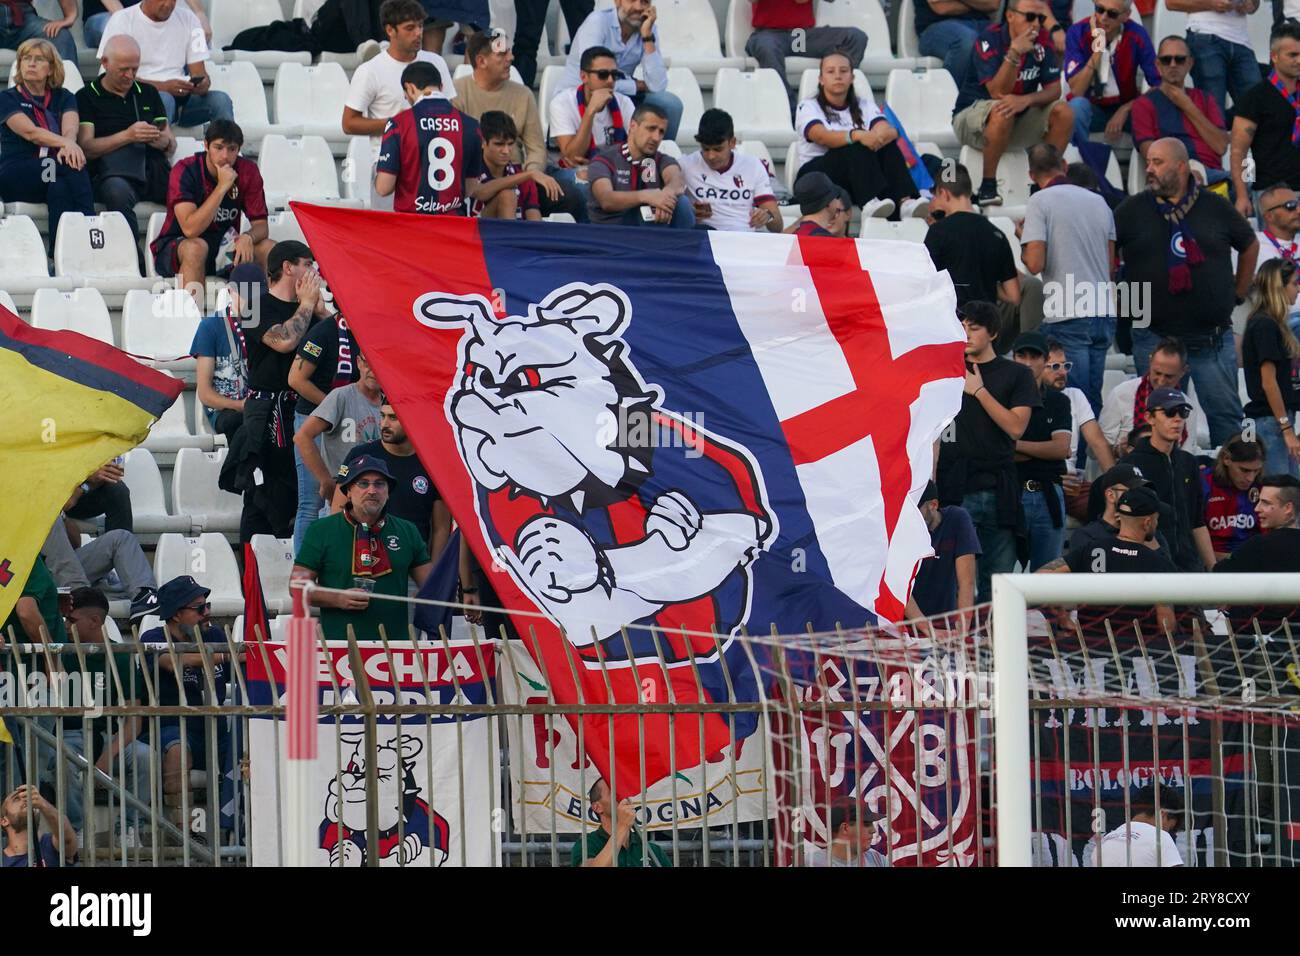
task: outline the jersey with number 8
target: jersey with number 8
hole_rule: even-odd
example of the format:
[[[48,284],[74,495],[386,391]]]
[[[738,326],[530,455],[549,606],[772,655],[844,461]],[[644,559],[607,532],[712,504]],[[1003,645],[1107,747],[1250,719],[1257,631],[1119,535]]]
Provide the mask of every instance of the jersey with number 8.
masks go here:
[[[481,139],[476,121],[458,110],[443,96],[429,96],[417,101],[412,108],[390,119],[383,135],[377,169],[397,176],[394,205],[396,211],[436,214],[469,215],[469,205],[465,198],[465,183],[476,181],[482,171]]]

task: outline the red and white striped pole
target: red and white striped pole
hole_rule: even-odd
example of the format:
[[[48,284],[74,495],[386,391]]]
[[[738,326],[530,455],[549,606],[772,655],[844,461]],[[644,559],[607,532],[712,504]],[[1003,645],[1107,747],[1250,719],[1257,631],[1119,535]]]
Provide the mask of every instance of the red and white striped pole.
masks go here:
[[[312,787],[318,751],[318,717],[317,644],[307,598],[312,582],[299,580],[291,586],[292,616],[288,625],[288,648],[286,678],[286,720],[287,730],[286,797],[285,860],[288,866],[311,866],[314,848],[312,820],[320,817],[321,807],[314,807],[315,799]]]

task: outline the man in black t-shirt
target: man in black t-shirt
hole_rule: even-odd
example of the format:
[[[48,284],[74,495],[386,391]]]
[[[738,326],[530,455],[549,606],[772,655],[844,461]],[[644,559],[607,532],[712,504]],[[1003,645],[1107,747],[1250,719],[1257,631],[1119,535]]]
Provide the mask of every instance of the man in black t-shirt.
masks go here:
[[[1031,371],[1043,403],[1032,410],[1028,425],[1016,444],[1015,460],[1027,535],[1027,548],[1022,557],[1032,572],[1061,555],[1064,535],[1064,498],[1060,480],[1065,473],[1072,430],[1071,403],[1059,390],[1046,387],[1043,381],[1048,347],[1046,338],[1040,331],[1021,333],[1013,345],[1014,360]]]
[[[356,445],[345,457],[344,465],[363,455],[372,456],[386,463],[392,474],[388,507],[389,512],[414,524],[429,547],[430,556],[437,561],[450,535],[451,527],[450,512],[396,416],[394,408],[385,398],[381,407],[380,440]],[[332,510],[341,509],[346,499],[342,490],[336,488]]]
[[[297,350],[312,320],[329,314],[321,298],[321,284],[310,249],[303,243],[291,240],[276,244],[268,255],[268,285],[253,315],[256,324],[245,330],[248,359],[250,392],[245,402],[243,447],[240,452],[240,469],[244,476],[244,504],[240,532],[240,542],[250,541],[253,534],[267,533],[289,538],[296,509],[297,489],[292,441],[293,406],[296,399],[287,379]],[[252,475],[255,468],[261,468],[261,482]]]
[[[970,175],[964,166],[957,164],[943,174],[935,185],[930,214],[936,218],[925,236],[925,244],[937,270],[948,270],[953,282],[959,306],[969,301],[1004,302],[1015,305],[1021,301],[1021,288],[1013,254],[1005,234],[975,209],[972,201],[973,187]]]
[[[1115,211],[1116,247],[1123,260],[1122,278],[1130,291],[1130,313],[1136,312],[1140,301],[1142,314],[1133,316],[1132,345],[1138,375],[1146,375],[1151,355],[1163,337],[1176,337],[1186,345],[1191,377],[1209,425],[1212,444],[1220,445],[1241,430],[1242,409],[1238,393],[1237,359],[1230,318],[1235,304],[1243,300],[1254,275],[1259,243],[1250,225],[1226,200],[1200,187],[1191,176],[1186,147],[1178,139],[1166,138],[1154,141],[1147,151],[1147,190],[1125,200]],[[1239,254],[1234,276],[1231,257],[1234,250]]]
[[[1159,521],[1159,500],[1149,487],[1134,487],[1125,492],[1117,506],[1118,533],[1096,544],[1071,550],[1069,554],[1044,566],[1040,572],[1149,574],[1177,572],[1177,568],[1159,551],[1154,548],[1152,539]],[[1174,610],[1168,605],[1116,607],[1089,605],[1078,609],[1079,625],[1085,635],[1105,635],[1107,619],[1116,633],[1123,629],[1131,632],[1135,620],[1148,635],[1156,627],[1162,632],[1175,626]]]
[[[1231,131],[1231,174],[1236,196],[1236,210],[1248,218],[1255,213],[1252,188],[1284,182],[1293,189],[1300,190],[1300,151],[1293,139],[1297,111],[1289,101],[1295,94],[1300,77],[1300,24],[1287,20],[1276,25],[1271,33],[1270,56],[1271,69],[1268,78],[1249,89],[1234,106],[1235,114]],[[1249,150],[1254,160],[1255,174],[1252,183],[1245,183],[1244,157]]]
[[[1029,369],[996,355],[992,342],[1001,328],[997,308],[988,302],[969,302],[962,309],[962,321],[967,333],[965,385],[961,411],[940,437],[936,479],[942,504],[961,504],[970,515],[980,541],[982,556],[978,566],[977,602],[990,600],[992,574],[1012,572],[1016,559],[1016,538],[1020,510],[1014,458],[1015,444],[1027,427],[1032,409],[1043,403]]]

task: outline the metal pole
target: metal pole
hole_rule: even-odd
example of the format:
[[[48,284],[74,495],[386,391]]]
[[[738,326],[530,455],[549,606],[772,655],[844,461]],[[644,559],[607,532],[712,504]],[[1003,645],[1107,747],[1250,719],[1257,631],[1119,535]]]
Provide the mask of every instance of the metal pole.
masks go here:
[[[312,861],[314,804],[312,783],[318,754],[318,722],[317,653],[313,623],[308,611],[309,582],[296,582],[292,589],[293,613],[288,626],[288,656],[286,674],[286,711],[287,737],[286,796],[285,859],[288,866],[310,866]]]
[[[1025,624],[1027,600],[1008,575],[994,575],[992,589],[992,629],[995,675],[995,733],[997,816],[997,860],[1000,867],[1031,866],[1031,822],[1028,695],[1028,657]]]

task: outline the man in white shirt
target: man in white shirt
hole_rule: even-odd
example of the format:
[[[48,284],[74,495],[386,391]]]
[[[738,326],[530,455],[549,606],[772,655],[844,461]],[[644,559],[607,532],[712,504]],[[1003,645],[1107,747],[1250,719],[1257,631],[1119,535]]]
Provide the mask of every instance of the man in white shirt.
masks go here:
[[[1260,245],[1255,272],[1266,262],[1276,258],[1285,258],[1300,264],[1300,242],[1296,239],[1300,230],[1300,200],[1295,191],[1282,182],[1266,188],[1257,197],[1263,228],[1256,233]],[[1234,328],[1243,329],[1250,316],[1250,301],[1234,310]],[[1300,300],[1291,307],[1290,322],[1293,331],[1300,328]]]
[[[1242,94],[1262,80],[1249,32],[1246,16],[1256,13],[1260,6],[1259,0],[1166,0],[1169,11],[1187,13],[1187,41],[1193,55],[1192,76],[1195,86],[1213,96],[1223,115],[1227,116],[1226,95],[1230,91],[1234,101],[1240,101]]]
[[[639,106],[646,102],[658,106],[668,117],[667,138],[675,140],[683,109],[681,99],[667,91],[667,70],[659,45],[655,24],[657,13],[650,0],[615,0],[614,7],[595,10],[588,16],[572,39],[565,67],[563,85],[572,89],[580,80],[581,63],[586,49],[599,46],[610,50],[623,74],[614,88]],[[639,65],[643,68],[644,80],[635,80],[632,75]]]
[[[1178,388],[1188,373],[1186,349],[1178,339],[1166,338],[1159,342],[1152,354],[1146,376],[1137,376],[1120,383],[1105,396],[1099,418],[1100,427],[1107,442],[1117,449],[1135,425],[1147,420],[1146,395],[1157,388]],[[1196,396],[1194,383],[1189,380],[1185,392],[1193,408],[1185,427],[1181,448],[1194,456],[1200,454],[1199,435],[1208,435],[1208,422]],[[1140,418],[1135,414],[1140,405]]]
[[[780,233],[783,226],[770,173],[762,159],[737,152],[732,116],[715,107],[702,113],[696,138],[702,149],[683,158],[680,164],[686,180],[686,192],[693,205],[698,225],[704,228],[728,231],[764,231]]]
[[[453,91],[452,76],[446,63],[438,53],[422,50],[423,35],[426,13],[419,0],[386,0],[379,9],[380,20],[388,40],[388,47],[356,68],[343,107],[341,127],[349,135],[365,135],[371,138],[372,164],[378,155],[381,136],[388,120],[409,106],[402,88],[401,75],[406,66],[418,60],[431,63],[438,69],[444,91]],[[371,208],[392,210],[392,197],[381,197],[371,188]]]
[[[1154,788],[1148,786],[1130,801],[1132,816],[1130,823],[1122,824],[1088,845],[1084,854],[1084,867],[1123,868],[1182,867],[1184,863],[1174,837],[1183,821],[1183,800],[1177,792],[1162,785],[1159,792],[1160,804],[1157,818]]]
[[[109,40],[115,35],[127,35],[133,38],[141,49],[140,64],[135,79],[156,86],[166,108],[169,121],[176,126],[198,126],[215,119],[233,120],[233,103],[225,92],[212,90],[205,66],[210,56],[203,25],[187,6],[177,4],[177,0],[142,0],[138,5],[124,8],[113,14],[104,30],[97,54],[102,61]]]
[[[590,192],[585,173],[578,179],[578,173],[601,148],[627,141],[627,129],[636,106],[628,97],[616,91],[615,84],[622,75],[610,50],[597,46],[584,51],[581,59],[580,84],[575,87],[564,86],[547,105],[549,133],[559,152],[558,165],[548,166],[546,172],[557,180],[567,190],[576,189],[582,197],[582,214],[574,217],[580,222],[586,221]]]

